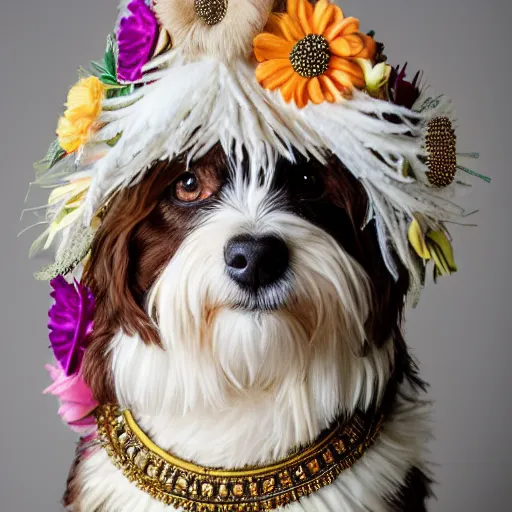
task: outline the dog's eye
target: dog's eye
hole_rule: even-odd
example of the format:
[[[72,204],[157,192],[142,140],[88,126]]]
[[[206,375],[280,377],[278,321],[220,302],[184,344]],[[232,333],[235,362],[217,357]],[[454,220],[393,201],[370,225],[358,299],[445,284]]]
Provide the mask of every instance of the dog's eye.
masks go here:
[[[323,183],[319,174],[315,169],[308,167],[290,170],[294,175],[292,180],[292,184],[295,194],[305,199],[315,199],[320,197],[323,192]]]
[[[178,178],[174,185],[174,194],[175,198],[182,202],[189,203],[202,201],[211,197],[214,192],[213,188],[208,186],[208,184],[203,184],[200,178],[195,174],[191,172],[186,172]]]
[[[318,181],[319,181],[318,177],[315,173],[307,172],[302,172],[301,182],[301,186],[306,189],[310,189],[314,188],[318,186]]]

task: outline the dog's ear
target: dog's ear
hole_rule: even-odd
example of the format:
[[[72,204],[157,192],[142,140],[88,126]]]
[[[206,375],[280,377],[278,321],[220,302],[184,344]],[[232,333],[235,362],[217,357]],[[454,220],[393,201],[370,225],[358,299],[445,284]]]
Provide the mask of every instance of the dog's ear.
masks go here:
[[[184,158],[177,158],[171,162],[165,161],[157,163],[146,174],[142,181],[117,193],[109,202],[93,244],[91,256],[84,273],[83,281],[92,291],[96,300],[96,309],[94,326],[84,358],[83,373],[95,396],[102,403],[114,399],[114,388],[112,382],[109,345],[116,334],[121,331],[130,336],[137,334],[146,344],[161,345],[158,328],[146,312],[146,301],[148,293],[161,272],[180,246],[194,221],[200,207],[180,207],[175,204],[170,187],[187,168]],[[220,173],[225,167],[225,157],[221,147],[217,146],[192,167],[200,177],[213,169],[217,185],[221,182]]]
[[[113,197],[96,235],[91,252],[91,256],[84,273],[83,281],[92,291],[95,297],[96,307],[94,326],[85,355],[83,368],[84,376],[97,399],[103,403],[114,399],[114,389],[110,373],[109,344],[115,334],[120,331],[130,335],[138,334],[145,343],[160,343],[157,329],[145,310],[145,296],[137,282],[137,256],[133,250],[133,240],[140,225],[157,207],[163,190],[168,184],[169,179],[163,171],[168,164],[163,163],[155,166],[141,183],[123,190]]]
[[[365,190],[361,183],[356,179],[338,159],[332,158],[327,167],[326,183],[331,201],[345,210],[350,221],[350,225],[344,225],[343,229],[352,231],[352,237],[345,233],[343,239],[346,243],[345,248],[363,267],[370,279],[372,288],[371,311],[367,323],[368,342],[380,346],[391,337],[396,340],[401,340],[401,332],[402,316],[405,300],[409,286],[409,278],[408,271],[396,255],[395,260],[399,275],[397,282],[388,270],[382,257],[374,220],[365,225],[368,206],[368,198]]]

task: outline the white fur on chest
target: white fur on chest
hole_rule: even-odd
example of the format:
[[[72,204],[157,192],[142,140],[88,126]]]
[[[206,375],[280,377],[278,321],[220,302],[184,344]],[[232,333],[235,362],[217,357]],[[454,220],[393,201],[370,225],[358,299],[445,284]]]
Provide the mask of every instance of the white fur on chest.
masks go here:
[[[363,458],[350,469],[342,473],[334,483],[290,506],[285,510],[292,512],[391,512],[386,500],[404,483],[407,473],[414,466],[425,470],[425,444],[430,434],[429,415],[428,407],[420,402],[407,402],[399,397],[394,414],[385,424],[384,428],[376,442],[368,451]],[[175,510],[153,499],[145,493],[139,490],[123,476],[121,472],[113,466],[104,450],[100,450],[84,462],[80,475],[84,489],[77,511],[82,512],[157,512]],[[215,426],[212,422],[212,434],[209,440],[209,447],[216,446]],[[236,447],[241,453],[259,444],[248,443]],[[265,425],[260,429],[261,437],[265,437]]]

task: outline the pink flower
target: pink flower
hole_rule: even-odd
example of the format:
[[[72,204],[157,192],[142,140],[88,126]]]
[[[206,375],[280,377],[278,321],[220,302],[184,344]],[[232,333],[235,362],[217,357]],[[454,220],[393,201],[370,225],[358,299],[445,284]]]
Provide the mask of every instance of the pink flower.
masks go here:
[[[90,435],[96,428],[96,421],[92,413],[99,404],[94,398],[91,389],[88,387],[80,373],[78,373],[68,376],[58,362],[57,366],[45,365],[53,382],[48,388],[44,390],[44,394],[51,394],[59,398],[61,405],[58,412],[62,419],[73,431],[85,436]]]

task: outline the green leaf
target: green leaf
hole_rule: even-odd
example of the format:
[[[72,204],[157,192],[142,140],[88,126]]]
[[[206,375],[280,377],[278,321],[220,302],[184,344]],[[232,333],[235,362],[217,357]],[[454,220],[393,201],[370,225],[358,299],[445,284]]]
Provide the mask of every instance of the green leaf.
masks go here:
[[[134,86],[133,85],[129,85],[117,90],[117,96],[120,97],[126,96],[130,95],[133,91],[134,90]]]
[[[102,74],[99,78],[101,81],[102,82],[107,85],[111,85],[115,86],[119,85],[117,79],[111,75],[109,74]]]
[[[39,161],[34,164],[34,168],[37,170],[36,175],[48,170],[51,168],[60,160],[66,155],[66,152],[60,147],[58,139],[55,139],[50,146],[47,153],[43,159]]]
[[[104,64],[106,69],[111,75],[116,76],[117,74],[117,64],[116,60],[117,48],[117,41],[114,35],[110,34],[107,39],[107,44],[104,59]]]
[[[92,61],[91,64],[92,70],[94,75],[99,77],[100,76],[108,73],[104,66],[98,62]]]
[[[106,142],[110,147],[114,147],[120,139],[122,136],[122,132],[120,132],[113,138]]]
[[[134,85],[130,84],[130,85],[123,86],[125,85],[116,85],[118,86],[113,85],[112,87],[107,90],[107,98],[111,98],[127,96],[131,94],[132,93],[134,89]]]
[[[94,61],[91,62],[91,71],[93,75],[98,77],[104,84],[111,85],[119,85],[117,78],[117,52],[118,54],[117,42],[114,34],[110,34],[107,39],[105,52],[102,63]]]

